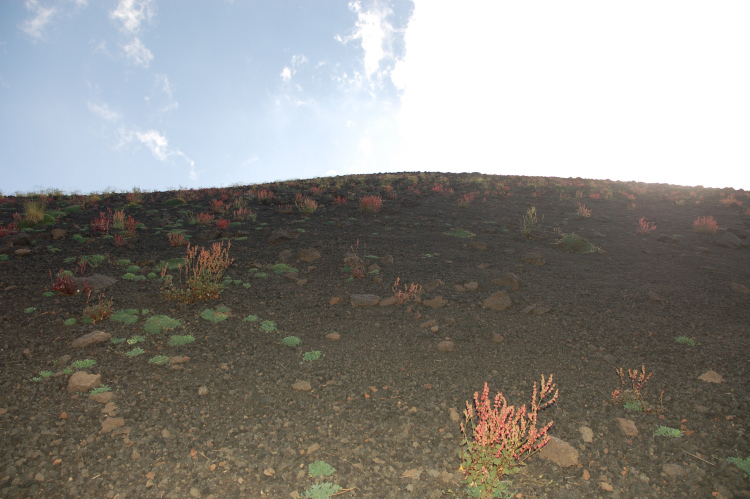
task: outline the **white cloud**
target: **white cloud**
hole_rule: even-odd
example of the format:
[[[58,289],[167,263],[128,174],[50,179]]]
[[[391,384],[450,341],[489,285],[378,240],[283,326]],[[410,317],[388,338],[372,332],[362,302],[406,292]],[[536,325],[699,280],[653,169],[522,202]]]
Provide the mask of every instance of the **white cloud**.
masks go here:
[[[177,156],[183,158],[191,167],[191,175],[194,174],[194,170],[195,162],[186,155],[181,150],[170,148],[167,137],[156,130],[151,129],[144,132],[139,129],[126,130],[122,127],[119,131],[120,137],[120,143],[118,147],[129,143],[136,142],[142,144],[148,148],[155,158],[164,163],[170,156]]]
[[[283,81],[287,82],[291,80],[292,72],[290,68],[285,66],[280,74],[280,75]]]
[[[390,48],[393,36],[396,31],[387,19],[393,12],[391,8],[378,2],[369,10],[363,10],[361,2],[358,0],[349,2],[349,9],[356,13],[358,17],[353,34],[344,37],[337,35],[336,40],[345,44],[353,40],[360,40],[364,52],[363,63],[366,76],[371,78],[379,69],[383,60],[393,56]]]
[[[116,9],[109,14],[111,18],[121,23],[121,30],[127,33],[134,35],[138,33],[141,25],[144,20],[150,22],[155,14],[155,5],[153,0],[120,0]]]
[[[308,62],[306,56],[302,54],[293,55],[291,59],[291,67],[285,66],[280,74],[281,77],[284,82],[289,82],[294,74],[296,74],[296,68]]]
[[[149,49],[144,45],[138,37],[135,37],[132,41],[122,46],[127,58],[134,64],[139,66],[148,67],[150,63],[153,59],[153,55]]]
[[[179,108],[179,103],[173,99],[174,87],[169,80],[168,76],[164,74],[160,74],[156,76],[156,80],[155,84],[159,90],[160,90],[166,95],[167,99],[167,103],[158,110],[161,112],[166,112]]]
[[[115,122],[119,121],[121,119],[121,115],[114,111],[112,111],[106,103],[102,104],[96,104],[88,101],[87,105],[89,110],[93,113],[106,121]]]
[[[20,29],[34,40],[41,40],[44,36],[44,31],[48,24],[51,22],[58,11],[56,7],[42,7],[37,0],[26,0],[25,7],[32,13],[32,17],[19,25]]]
[[[154,16],[156,10],[154,0],[120,0],[116,9],[110,12],[110,18],[114,20],[120,24],[120,31],[131,40],[121,45],[127,58],[132,63],[139,66],[148,67],[153,58],[152,52],[144,45],[139,36],[143,22],[150,22]]]

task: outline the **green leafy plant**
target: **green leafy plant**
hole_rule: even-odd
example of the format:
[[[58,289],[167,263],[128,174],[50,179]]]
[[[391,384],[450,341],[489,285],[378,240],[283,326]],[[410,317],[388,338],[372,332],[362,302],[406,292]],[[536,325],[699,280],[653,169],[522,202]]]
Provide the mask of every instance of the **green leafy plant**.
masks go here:
[[[268,276],[268,274],[263,272],[258,272],[253,275],[254,278],[267,278]]]
[[[215,310],[211,309],[206,309],[201,313],[201,317],[209,321],[216,323],[221,322],[227,319],[229,315],[227,307],[220,307]]]
[[[631,400],[627,400],[623,402],[623,407],[627,410],[631,411],[640,412],[644,410],[644,406],[642,402],[642,401]]]
[[[24,313],[28,314],[33,312],[37,310],[37,308],[35,307],[29,307],[24,309]]]
[[[332,466],[324,461],[320,460],[316,460],[308,465],[308,473],[310,477],[319,477],[332,475],[336,472],[336,468]]]
[[[79,262],[89,264],[93,267],[96,268],[107,259],[104,255],[96,254],[94,255],[84,255],[80,257]]]
[[[541,429],[537,428],[538,412],[555,403],[559,394],[551,374],[547,382],[542,375],[540,387],[534,384],[530,412],[523,405],[518,409],[508,404],[502,393],[498,393],[492,402],[489,396],[489,388],[486,382],[481,397],[477,391],[474,395],[474,404],[466,403],[465,422],[461,423],[463,438],[460,456],[462,463],[460,469],[464,475],[464,479],[473,495],[483,498],[493,497],[506,490],[506,485],[501,479],[506,475],[516,473],[525,460],[544,446],[549,440],[548,432],[553,423],[549,423]]]
[[[243,318],[243,322],[257,322],[259,319],[260,318],[256,315],[251,314]]]
[[[169,357],[161,355],[157,355],[148,360],[150,361],[148,362],[158,365],[162,365],[168,363],[170,359]]]
[[[45,378],[45,379],[49,378],[54,374],[50,371],[46,370],[42,370],[39,374],[41,378]]]
[[[292,267],[286,264],[278,264],[271,266],[270,269],[271,270],[278,274],[294,273],[298,273],[298,269]]]
[[[130,338],[126,342],[130,345],[138,344],[137,343],[146,341],[146,337],[141,335],[135,335]]]
[[[81,370],[90,368],[97,364],[97,362],[93,359],[86,359],[82,360],[78,360],[71,363],[71,367],[75,368],[76,369],[81,369]]]
[[[110,342],[114,345],[120,344],[125,342],[127,341],[126,338],[114,338],[114,337],[110,339]]]
[[[138,317],[139,311],[136,309],[129,309],[125,310],[120,310],[116,311],[110,316],[110,320],[116,322],[127,324],[133,324],[138,321]]]
[[[691,346],[691,347],[696,345],[696,343],[693,339],[686,336],[680,336],[675,339],[676,343],[684,345]]]
[[[64,321],[64,325],[68,326],[72,326],[76,324],[77,320],[74,318],[70,318]]]
[[[167,266],[162,268],[162,278],[164,278],[164,286],[161,293],[169,300],[174,300],[189,303],[218,297],[222,289],[221,280],[226,270],[231,264],[233,260],[227,256],[232,242],[228,242],[226,249],[219,243],[214,243],[210,251],[201,248],[199,253],[198,248],[187,245],[187,254],[184,260],[184,264],[177,268],[180,279],[179,285],[175,285],[171,276],[166,276]],[[185,275],[185,284],[181,283],[183,270]]]
[[[564,237],[561,242],[563,248],[567,253],[584,254],[595,253],[598,249],[586,239],[575,234],[571,234]]]
[[[313,485],[305,490],[303,498],[316,499],[328,499],[341,490],[341,486],[327,482],[322,483]]]
[[[265,332],[271,332],[276,330],[276,325],[274,321],[272,321],[266,320],[261,323],[260,329]]]
[[[750,475],[750,456],[743,459],[736,457],[728,458],[727,461],[732,464],[733,464],[743,471],[748,475]]]
[[[178,327],[182,324],[179,320],[173,319],[165,315],[154,315],[156,316],[149,317],[144,325],[144,330],[151,334],[158,334],[165,330],[170,330]]]
[[[72,240],[79,243],[85,243],[89,240],[88,239],[79,234],[75,234],[72,236]]]
[[[111,391],[110,387],[107,385],[102,385],[100,386],[92,389],[89,393],[90,397],[97,394]]]
[[[66,375],[70,375],[74,373],[75,371],[73,369],[69,368],[64,368],[63,371]]]
[[[194,342],[195,338],[191,335],[172,335],[168,343],[169,346],[182,346]]]
[[[476,234],[472,233],[472,232],[461,229],[457,229],[449,232],[446,232],[445,234],[453,237],[462,238],[462,239],[475,237]]]
[[[130,357],[133,357],[141,355],[146,352],[145,351],[145,350],[139,347],[137,347],[127,352],[124,354]]]
[[[303,354],[302,360],[301,364],[305,362],[309,362],[313,361],[318,360],[323,357],[322,356],[322,352],[320,351],[311,351]]]
[[[281,340],[281,343],[286,346],[291,347],[295,347],[299,346],[301,343],[301,339],[295,336],[287,336]]]
[[[525,215],[521,218],[520,223],[520,227],[522,235],[528,239],[532,238],[532,231],[538,227],[540,222],[537,214],[535,206],[531,206],[527,211]]]
[[[628,376],[631,382],[631,389],[625,390],[625,375],[622,367],[615,370],[621,380],[621,389],[615,389],[612,394],[613,399],[616,403],[621,401],[626,409],[631,410],[639,410],[634,408],[635,403],[639,406],[641,410],[646,410],[646,405],[643,400],[643,396],[645,391],[644,386],[652,377],[653,373],[646,374],[645,365],[642,365],[642,371],[628,369]]]
[[[659,426],[657,430],[654,433],[655,436],[663,436],[677,438],[675,437],[680,437],[684,434],[682,431],[677,429],[664,426]]]

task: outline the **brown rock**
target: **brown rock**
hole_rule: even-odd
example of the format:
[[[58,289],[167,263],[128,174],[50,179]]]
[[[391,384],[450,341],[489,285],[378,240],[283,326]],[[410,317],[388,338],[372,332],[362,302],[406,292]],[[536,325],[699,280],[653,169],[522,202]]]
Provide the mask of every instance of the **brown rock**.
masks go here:
[[[482,307],[497,311],[501,311],[507,309],[512,305],[512,301],[507,293],[504,289],[503,291],[498,292],[491,295],[482,303]]]
[[[273,232],[269,238],[268,243],[272,245],[278,244],[294,240],[297,236],[298,233],[289,231],[282,229]]]
[[[30,250],[26,248],[19,248],[14,251],[14,255],[17,257],[23,257],[27,256],[31,254],[31,250]]]
[[[551,309],[547,307],[535,307],[532,311],[533,316],[534,315],[542,315],[549,312]]]
[[[450,352],[454,350],[454,343],[451,341],[448,340],[438,343],[437,347],[440,352]]]
[[[353,307],[360,307],[373,306],[377,305],[380,301],[380,297],[376,295],[368,294],[358,294],[350,296],[350,300]]]
[[[486,251],[488,247],[486,243],[479,241],[474,241],[469,244],[470,245],[468,246],[477,251]]]
[[[289,260],[292,256],[292,254],[291,250],[287,249],[285,249],[278,254],[277,257],[281,262],[285,262]]]
[[[546,261],[542,254],[538,252],[531,252],[522,256],[522,260],[533,265],[538,266],[546,265]]]
[[[429,300],[424,300],[422,303],[426,306],[427,306],[431,308],[440,308],[445,307],[448,303],[449,302],[445,300],[440,296],[439,296]]]
[[[723,377],[714,371],[710,370],[698,377],[702,380],[706,382],[717,383],[721,383],[724,381]]]
[[[339,341],[340,339],[340,334],[336,332],[333,332],[326,335],[326,339],[330,341]]]
[[[478,268],[483,270],[491,267],[491,264],[489,263],[482,263],[477,266]]]
[[[461,285],[457,284],[455,285],[454,286],[454,291],[459,292],[465,292],[467,291],[465,287]]]
[[[292,386],[293,390],[298,391],[309,391],[312,389],[311,384],[307,381],[296,381]]]
[[[613,486],[609,483],[605,481],[601,481],[600,483],[599,481],[599,487],[603,490],[608,492],[612,492],[614,490]]]
[[[429,320],[427,321],[422,323],[419,327],[425,329],[430,328],[438,324],[436,320]]]
[[[638,431],[636,425],[634,421],[621,418],[616,418],[620,431],[625,435],[629,437],[633,437],[638,435]]]
[[[745,294],[750,294],[750,289],[743,285],[738,283],[731,283],[731,289],[738,292]]]
[[[556,437],[550,437],[549,441],[540,451],[540,457],[551,461],[561,467],[577,466],[579,454],[576,449],[566,442]]]
[[[329,304],[332,305],[336,305],[341,302],[341,298],[339,297],[333,297],[329,300]]]
[[[109,403],[117,397],[114,392],[109,391],[107,392],[103,392],[95,394],[90,396],[89,399],[93,400],[98,403],[105,404]]]
[[[71,393],[74,392],[83,392],[88,391],[101,385],[101,374],[96,375],[90,374],[84,371],[77,371],[71,375],[68,382],[67,391]]]
[[[112,334],[101,331],[95,331],[85,335],[76,339],[71,343],[72,347],[77,348],[87,347],[91,345],[100,343],[105,342],[111,338]]]
[[[508,287],[513,291],[519,289],[520,282],[518,276],[512,273],[507,273],[504,277],[500,278],[493,279],[492,283],[498,285]]]
[[[476,291],[478,288],[478,283],[473,281],[471,282],[466,283],[462,286],[467,290],[472,291]]]
[[[108,433],[119,427],[123,427],[125,423],[123,417],[110,417],[101,422],[102,428],[100,433]]]
[[[396,296],[392,296],[384,299],[379,302],[379,306],[383,307],[386,306],[390,306],[394,305],[398,303],[398,299]]]
[[[497,333],[493,333],[493,336],[492,341],[496,343],[500,343],[504,341],[504,337],[501,335]]]
[[[582,479],[586,481],[588,481],[590,478],[590,474],[587,469],[586,471],[585,468],[582,474]]]
[[[190,357],[186,356],[174,356],[170,358],[169,363],[171,365],[187,363],[190,359]]]
[[[57,240],[64,239],[66,236],[66,231],[63,229],[56,228],[51,230],[50,234],[53,240]]]
[[[427,292],[430,292],[445,284],[442,280],[438,279],[434,279],[430,281],[423,285],[423,289]]]
[[[297,258],[307,263],[311,263],[321,258],[321,255],[319,251],[309,248],[311,249],[304,249],[298,253]]]

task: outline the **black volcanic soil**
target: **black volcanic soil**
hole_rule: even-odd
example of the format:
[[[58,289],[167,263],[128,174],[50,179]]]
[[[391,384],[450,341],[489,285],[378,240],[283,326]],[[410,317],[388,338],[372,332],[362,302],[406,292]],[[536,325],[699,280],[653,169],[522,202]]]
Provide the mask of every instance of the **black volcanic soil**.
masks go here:
[[[530,404],[533,383],[552,373],[559,389],[559,401],[539,414],[540,425],[554,420],[550,434],[578,451],[577,463],[564,467],[535,454],[509,484],[510,497],[589,498],[750,497],[749,476],[726,459],[750,457],[750,218],[747,192],[636,183],[462,174],[398,174],[341,177],[198,191],[144,193],[139,205],[127,206],[125,194],[106,194],[80,211],[0,241],[8,260],[0,261],[0,497],[146,498],[301,497],[315,483],[330,482],[343,488],[339,497],[405,498],[468,497],[461,481],[459,414],[485,382],[515,405]],[[160,295],[159,261],[185,257],[186,248],[169,246],[167,232],[183,228],[192,245],[205,246],[230,238],[228,281],[218,298],[185,305]],[[138,309],[133,325],[107,319],[92,325],[82,322],[87,296],[50,293],[50,271],[75,270],[77,260],[103,254],[104,260],[85,274],[110,276],[116,281],[102,291],[116,310]],[[209,213],[212,199],[245,204],[258,218],[234,223],[221,232],[190,223],[187,214]],[[91,230],[91,220],[107,209],[121,210],[143,224],[122,248]],[[115,396],[107,405],[67,390],[73,360],[95,359],[87,372],[99,375]],[[643,397],[650,411],[637,411],[613,402],[613,390],[622,388],[616,368],[652,371]],[[369,294],[388,299],[395,280],[423,285],[422,302],[354,307],[351,296]],[[72,341],[96,330],[118,339],[145,337],[136,344],[104,342],[75,349]],[[366,276],[351,280],[344,259],[356,243],[368,266]],[[0,198],[0,226],[7,226],[30,198]],[[152,335],[143,329],[149,317],[166,315],[181,322],[177,329]],[[599,250],[586,254],[565,251],[559,240],[573,233],[590,241]],[[310,217],[303,217],[293,205],[298,192],[322,204]],[[483,307],[484,299],[505,289],[513,304],[503,311]],[[715,236],[693,232],[693,220],[712,215],[720,227]],[[381,195],[384,205],[375,215],[360,212],[359,197]],[[308,477],[308,465],[320,459],[337,469],[328,477]],[[50,194],[46,210],[61,210],[82,199]],[[524,234],[521,220],[533,205],[540,224]],[[201,315],[224,305],[227,319],[214,323]],[[195,336],[195,342],[182,346],[167,345],[172,334]],[[157,365],[150,358],[188,356],[186,363]],[[655,436],[660,425],[684,431],[681,437]],[[125,279],[124,258],[141,267],[131,272],[144,280]],[[293,275],[277,274],[271,266],[283,262],[299,271]],[[276,193],[272,203],[261,203],[256,195],[263,187]],[[636,233],[642,217],[657,228],[646,235]],[[301,250],[317,249],[320,259],[298,260]],[[638,435],[625,435],[620,418],[633,422]],[[280,342],[289,335],[302,340],[296,349]],[[468,239],[448,235],[458,228],[475,234]],[[540,253],[544,265],[529,263],[529,253]],[[510,272],[518,278],[518,289],[503,280]],[[282,229],[291,239],[268,243]],[[179,195],[188,202],[179,206],[164,204]],[[579,202],[592,211],[589,218],[577,213]],[[320,359],[305,361],[305,353],[321,351]],[[437,345],[448,339],[454,349],[442,352]],[[52,229],[64,229],[63,239],[51,239]],[[675,342],[679,336],[694,340],[695,346]],[[292,389],[300,381],[309,383],[309,390]],[[474,199],[462,206],[461,196],[474,194]],[[433,192],[436,183],[454,192]],[[127,356],[136,347],[145,353]]]

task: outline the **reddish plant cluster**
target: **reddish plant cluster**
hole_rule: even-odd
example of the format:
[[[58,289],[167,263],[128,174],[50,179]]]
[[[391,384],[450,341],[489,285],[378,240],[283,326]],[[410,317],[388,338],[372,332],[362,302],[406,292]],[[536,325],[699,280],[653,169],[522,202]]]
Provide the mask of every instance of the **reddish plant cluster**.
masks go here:
[[[360,203],[360,211],[367,213],[374,213],[380,210],[382,206],[382,197],[373,195],[368,195],[361,198]]]
[[[214,215],[206,213],[199,213],[196,217],[196,223],[201,226],[206,226],[210,224],[214,219]]]
[[[84,322],[95,323],[102,321],[110,317],[112,310],[113,300],[104,300],[104,295],[103,293],[99,296],[98,305],[89,306],[91,290],[89,289],[87,299],[87,306],[84,310],[83,314],[84,316]]]
[[[263,203],[267,203],[271,202],[274,197],[275,199],[275,195],[272,191],[265,189],[261,189],[261,190],[257,192],[257,198],[259,202]]]
[[[168,239],[171,246],[184,246],[188,244],[187,240],[182,232],[169,232],[168,235]]]
[[[458,202],[459,206],[466,208],[475,198],[476,197],[474,193],[467,193],[460,197]]]
[[[218,214],[224,214],[228,210],[229,206],[224,204],[222,200],[216,199],[210,201],[210,212]]]
[[[703,234],[714,235],[717,231],[719,227],[717,223],[712,216],[707,217],[698,217],[693,223],[693,231],[697,233]]]
[[[114,241],[113,243],[115,247],[121,247],[125,245],[124,236],[120,234],[116,235],[114,235]]]
[[[200,247],[200,254],[198,248],[187,245],[187,253],[183,265],[178,266],[178,273],[180,277],[179,285],[175,285],[171,276],[166,276],[167,266],[163,267],[161,274],[165,284],[161,291],[168,300],[175,300],[186,303],[192,303],[196,301],[205,300],[218,297],[222,289],[221,277],[234,260],[228,257],[228,253],[231,242],[224,249],[221,243],[214,243],[210,251]],[[183,270],[185,275],[185,284],[181,283]]]
[[[51,283],[51,290],[66,295],[75,295],[81,293],[81,292],[88,293],[93,289],[86,281],[85,275],[86,263],[82,263],[76,268],[76,272],[80,272],[83,279],[82,285],[80,285],[74,276],[74,272],[66,271],[61,268],[56,277],[53,276],[50,270],[49,272]]]
[[[216,225],[217,229],[222,230],[226,229],[229,225],[229,221],[225,219],[221,218],[216,220]]]
[[[347,204],[346,203],[347,201],[345,197],[339,196],[338,196],[333,200],[334,204],[339,205]]]
[[[398,304],[403,304],[410,301],[418,302],[422,291],[422,286],[414,283],[408,286],[405,283],[403,291],[399,289],[400,277],[398,277],[392,288]]]
[[[8,224],[5,228],[1,226],[0,227],[0,238],[4,237],[8,235],[12,235],[18,233],[18,226],[16,221],[13,222]]]
[[[135,237],[135,231],[140,222],[135,221],[132,216],[128,216],[126,220],[124,220],[123,225],[123,229],[126,237],[130,238]]]
[[[113,223],[113,219],[112,214],[110,209],[108,209],[107,213],[101,212],[98,218],[93,219],[91,222],[91,228],[93,232],[97,233],[101,233],[108,234],[111,227]]]
[[[245,207],[241,207],[233,212],[233,216],[234,220],[247,220],[249,219],[254,221],[256,218],[255,214],[250,209]]]
[[[638,227],[636,232],[639,234],[648,234],[652,231],[658,227],[656,225],[650,222],[646,222],[643,216],[638,223]]]

